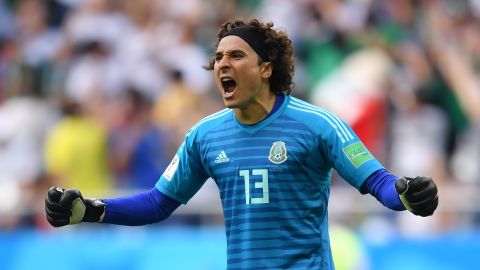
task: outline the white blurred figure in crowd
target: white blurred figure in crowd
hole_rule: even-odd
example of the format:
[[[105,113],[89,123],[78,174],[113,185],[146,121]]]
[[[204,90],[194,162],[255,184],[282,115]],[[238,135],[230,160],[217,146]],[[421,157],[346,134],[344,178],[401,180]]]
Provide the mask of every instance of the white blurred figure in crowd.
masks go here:
[[[15,16],[10,17],[7,12],[2,14],[2,26],[10,27],[10,31],[0,33],[10,39],[2,45],[0,56],[0,96],[6,98],[0,105],[0,227],[8,228],[18,226],[35,225],[37,208],[39,189],[41,188],[44,170],[43,165],[43,141],[50,127],[54,125],[59,116],[54,106],[46,101],[44,97],[46,93],[44,72],[46,67],[53,59],[62,42],[62,35],[60,31],[48,27],[46,6],[42,1],[28,0],[18,2],[18,6],[11,12]],[[17,196],[21,190],[25,190],[27,196],[22,199]],[[19,214],[18,209],[22,209]]]
[[[179,70],[183,75],[183,79],[186,85],[193,91],[200,93],[205,93],[213,88],[213,85],[208,74],[204,71],[202,67],[208,60],[208,51],[196,42],[196,30],[201,26],[204,13],[204,2],[197,0],[181,1],[169,0],[158,6],[159,9],[163,8],[160,12],[164,19],[161,20],[156,32],[156,43],[159,60],[170,70]]]
[[[125,35],[131,31],[132,26],[126,15],[121,11],[119,2],[110,0],[86,0],[80,2],[74,6],[64,23],[64,31],[68,41],[74,44],[79,44],[95,40],[105,44],[110,47],[112,51],[116,52],[117,47],[124,41]]]
[[[397,69],[393,78],[394,84],[392,91],[392,101],[394,108],[390,123],[390,151],[389,160],[393,172],[420,173],[427,173],[439,180],[439,186],[449,179],[447,167],[446,142],[448,135],[448,121],[444,112],[437,107],[424,102],[423,97],[424,87],[432,80],[433,72],[424,52],[417,46],[412,43],[406,42],[397,46],[397,56],[401,64]],[[398,219],[404,234],[413,236],[426,235],[437,232],[443,226],[440,215],[422,220],[409,217],[400,213]],[[413,230],[409,224],[417,224]],[[406,156],[410,158],[401,158]]]
[[[71,47],[72,52],[70,66],[66,76],[65,87],[66,95],[76,101],[81,103],[95,101],[91,107],[98,107],[98,104],[102,104],[105,100],[118,94],[125,85],[124,70],[116,57],[119,47],[124,41],[125,37],[132,31],[132,26],[126,15],[121,12],[119,4],[109,0],[88,0],[80,3],[71,10],[64,23],[64,31],[67,43]]]
[[[22,87],[22,93],[8,99],[0,105],[0,227],[7,227],[29,225],[33,225],[35,212],[43,209],[36,209],[37,202],[36,190],[44,172],[43,163],[43,142],[50,128],[55,124],[59,117],[58,112],[42,98],[38,85],[33,85],[30,89]],[[20,189],[27,196],[19,197]],[[19,213],[18,209],[23,209],[20,216],[15,215]],[[26,224],[22,224],[25,218],[31,220],[26,220]]]
[[[130,85],[143,92],[141,93],[154,100],[163,90],[168,84],[168,80],[165,70],[165,66],[160,62],[159,57],[162,52],[157,49],[157,43],[159,38],[157,34],[160,19],[158,9],[159,2],[152,0],[143,0],[139,1],[124,1],[123,10],[131,22],[131,30],[124,34],[124,38],[122,43],[118,44],[118,52],[116,55],[119,66],[123,68],[122,74],[125,81]]]
[[[47,13],[46,6],[42,1],[32,0],[27,0],[23,1],[20,1],[15,14],[17,31],[14,37],[19,47],[21,53],[21,57],[27,66],[38,66],[52,61],[55,55],[62,45],[63,41],[62,32],[57,29],[49,28],[47,24]]]

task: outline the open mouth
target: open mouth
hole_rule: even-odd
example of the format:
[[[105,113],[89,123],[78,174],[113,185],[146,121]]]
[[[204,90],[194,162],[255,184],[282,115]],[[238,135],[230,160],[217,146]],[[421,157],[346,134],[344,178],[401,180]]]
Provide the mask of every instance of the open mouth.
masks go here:
[[[221,83],[226,97],[232,96],[236,89],[237,83],[236,85],[236,81],[229,77],[225,77],[221,78]]]

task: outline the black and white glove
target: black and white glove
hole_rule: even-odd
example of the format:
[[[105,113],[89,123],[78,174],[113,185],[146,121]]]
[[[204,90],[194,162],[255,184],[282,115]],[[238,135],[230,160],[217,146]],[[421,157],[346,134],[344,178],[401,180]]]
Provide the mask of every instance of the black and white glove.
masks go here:
[[[95,199],[84,199],[79,190],[75,189],[69,189],[65,190],[58,187],[51,187],[49,190],[45,199],[45,207],[47,220],[52,226],[57,227],[68,225],[77,224],[81,222],[102,222],[105,211],[105,205],[101,200]]]
[[[432,178],[428,177],[419,176],[414,178],[408,177],[401,177],[396,181],[395,186],[396,190],[398,193],[401,201],[407,210],[408,210],[414,214],[424,217],[432,215],[436,209],[438,205],[438,191],[437,187]]]

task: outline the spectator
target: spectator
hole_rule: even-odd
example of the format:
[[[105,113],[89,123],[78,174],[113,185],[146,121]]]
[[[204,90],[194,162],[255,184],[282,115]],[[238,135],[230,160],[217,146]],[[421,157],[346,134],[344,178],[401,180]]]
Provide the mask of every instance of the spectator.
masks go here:
[[[160,176],[170,162],[170,155],[164,150],[169,148],[169,137],[167,133],[153,125],[151,115],[151,103],[140,91],[133,89],[129,89],[120,97],[116,107],[114,107],[116,112],[116,118],[109,132],[109,158],[113,171],[118,186],[123,188],[140,189],[150,188]]]
[[[45,148],[45,154],[46,170],[52,182],[66,185],[67,186],[81,186],[92,196],[103,193],[108,192],[113,188],[113,184],[108,164],[107,139],[107,130],[95,120],[90,118],[85,112],[81,104],[71,100],[66,100],[63,105],[63,110],[64,116],[51,131],[47,138]]]

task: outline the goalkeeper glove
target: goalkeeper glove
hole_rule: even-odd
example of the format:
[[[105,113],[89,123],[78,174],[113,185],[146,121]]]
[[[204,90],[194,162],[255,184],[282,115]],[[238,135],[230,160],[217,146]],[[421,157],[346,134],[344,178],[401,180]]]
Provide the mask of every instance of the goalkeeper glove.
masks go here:
[[[419,176],[414,178],[408,177],[401,177],[396,181],[395,186],[396,190],[398,193],[401,201],[405,208],[414,214],[424,217],[432,215],[436,209],[438,205],[438,192],[437,187],[432,178]]]
[[[77,224],[81,222],[102,222],[105,211],[105,203],[97,199],[84,199],[79,190],[75,189],[69,189],[65,190],[58,187],[51,187],[49,190],[45,199],[45,207],[47,220],[52,226],[57,227],[74,224]]]

